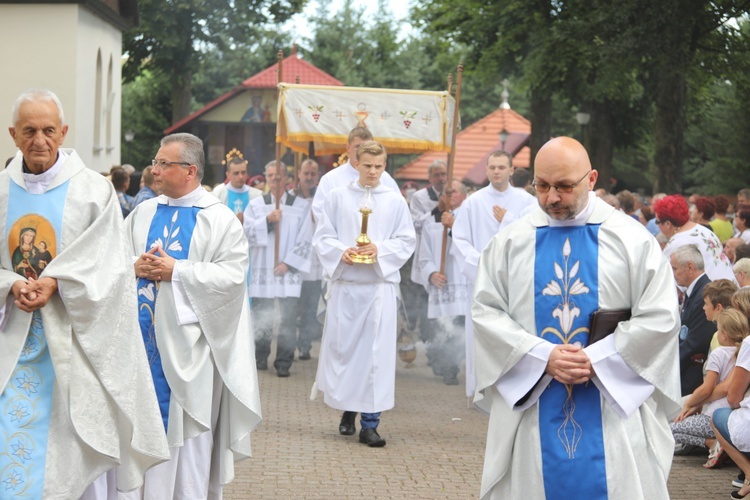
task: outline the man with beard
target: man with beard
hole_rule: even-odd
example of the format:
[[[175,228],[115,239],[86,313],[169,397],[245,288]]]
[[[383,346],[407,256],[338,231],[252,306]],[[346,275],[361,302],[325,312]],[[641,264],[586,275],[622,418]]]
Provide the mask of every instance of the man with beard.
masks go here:
[[[488,244],[479,263],[472,312],[475,329],[477,399],[489,398],[491,409],[481,493],[481,498],[668,498],[667,484],[674,444],[667,417],[679,411],[680,393],[677,347],[679,320],[676,294],[672,272],[655,239],[636,221],[598,199],[592,191],[598,178],[581,143],[563,136],[550,141],[540,149],[535,160],[535,184],[540,208],[502,231]],[[608,311],[617,318],[606,327],[591,328],[590,319],[595,311]]]

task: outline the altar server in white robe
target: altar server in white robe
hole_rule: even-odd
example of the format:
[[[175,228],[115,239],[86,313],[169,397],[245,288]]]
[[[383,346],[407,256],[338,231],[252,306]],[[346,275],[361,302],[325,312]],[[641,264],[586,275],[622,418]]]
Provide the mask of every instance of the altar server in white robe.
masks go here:
[[[248,162],[238,154],[232,154],[237,150],[233,150],[227,157],[226,171],[225,175],[228,182],[217,185],[212,192],[220,201],[228,206],[236,215],[241,222],[243,222],[244,211],[252,198],[253,199],[262,196],[263,192],[256,188],[247,185],[248,173]]]
[[[463,204],[452,229],[453,244],[452,251],[456,253],[462,270],[468,281],[468,288],[471,295],[476,277],[479,258],[486,245],[500,230],[519,218],[522,214],[536,206],[536,200],[523,189],[510,186],[510,178],[513,172],[512,157],[509,153],[498,149],[488,155],[486,171],[490,184],[470,196]],[[476,387],[473,344],[473,326],[471,321],[466,321],[466,397],[473,397]],[[466,304],[466,315],[470,314],[471,303],[469,299]]]
[[[14,103],[11,135],[20,150],[0,176],[0,403],[0,498],[78,499],[93,479],[102,495],[108,494],[105,472],[119,465],[119,488],[127,491],[141,485],[146,468],[168,459],[169,455],[145,353],[139,343],[132,263],[126,249],[120,205],[112,185],[104,177],[86,167],[74,149],[60,149],[67,131],[62,105],[56,95],[49,90],[33,89],[23,92]]]
[[[332,282],[317,374],[313,394],[323,391],[325,404],[344,412],[339,431],[344,435],[354,434],[356,413],[362,412],[359,441],[372,447],[383,447],[386,441],[377,432],[381,412],[394,407],[397,324],[396,294],[400,277],[399,269],[414,251],[415,235],[407,204],[400,193],[384,186],[380,181],[386,166],[386,149],[377,141],[363,142],[356,152],[360,179],[329,193],[313,238],[313,244]],[[366,229],[370,242],[357,246],[355,242],[362,229],[362,216],[360,209],[368,192],[374,201]],[[375,264],[354,263],[358,256],[375,257]]]
[[[173,498],[190,499],[221,498],[222,486],[234,479],[234,462],[251,456],[250,433],[261,420],[257,376],[253,363],[254,350],[246,288],[248,264],[248,245],[241,225],[233,212],[200,186],[205,166],[202,140],[190,134],[174,134],[164,138],[152,164],[156,185],[163,194],[139,205],[125,221],[138,289],[140,329],[149,361],[172,459],[147,471],[143,489],[133,493],[133,498]]]
[[[437,207],[439,199],[447,184],[447,164],[441,160],[436,160],[428,166],[428,178],[430,185],[415,192],[409,202],[410,210],[415,227],[416,241],[415,251],[412,258],[402,270],[403,281],[402,285],[405,310],[408,311],[409,329],[413,330],[418,327],[419,338],[426,347],[428,362],[436,373],[437,366],[435,356],[440,357],[436,350],[436,332],[433,324],[427,314],[428,304],[428,296],[425,289],[430,284],[423,280],[419,268],[420,252],[423,215],[431,212]]]
[[[352,162],[352,158],[356,158],[356,152],[358,148],[363,142],[373,140],[372,134],[366,127],[356,127],[350,131],[347,142],[346,150],[349,159],[346,163],[328,172],[322,176],[315,193],[312,204],[312,209],[314,220],[317,223],[320,218],[326,200],[330,192],[336,188],[346,186],[359,179],[359,172]],[[388,172],[383,172],[381,182],[386,187],[400,193],[398,185]]]
[[[598,199],[592,192],[597,176],[582,145],[572,138],[554,138],[539,150],[535,162],[535,183],[540,207],[493,238],[480,258],[472,312],[475,329],[477,398],[489,398],[491,409],[481,490],[481,498],[574,498],[622,500],[668,498],[667,481],[671,465],[674,443],[667,421],[680,410],[680,388],[678,354],[679,314],[671,267],[661,253],[658,243],[641,224]],[[589,340],[591,315],[596,311],[624,311],[625,317],[612,323],[593,344]]]
[[[443,241],[444,229],[452,228],[455,214],[467,196],[466,187],[459,181],[454,179],[450,190],[446,191],[445,198],[450,197],[451,210],[440,210],[446,206],[439,204],[432,211],[421,216],[419,220],[422,231],[418,261],[415,265],[428,293],[428,302],[427,315],[431,329],[434,333],[432,368],[435,374],[442,377],[447,386],[459,384],[457,377],[460,362],[464,357],[463,335],[465,322],[466,306],[469,296],[466,278],[461,271],[456,256],[450,250],[452,239],[449,231],[446,238],[444,272],[440,273],[443,250]]]
[[[302,279],[301,273],[310,270],[312,225],[307,201],[284,191],[288,178],[285,165],[281,162],[278,168],[274,159],[265,166],[265,175],[269,193],[252,200],[245,211],[244,228],[251,250],[251,277],[249,286],[255,331],[256,367],[261,370],[266,370],[273,336],[275,302],[279,304],[279,329],[274,367],[279,377],[289,377],[296,347],[296,310],[301,291]],[[276,231],[278,231],[278,262],[276,262]],[[279,208],[276,210],[276,198],[279,194]]]
[[[310,271],[301,273],[302,283],[299,300],[297,304],[296,321],[298,335],[297,346],[300,360],[311,360],[310,352],[313,340],[321,339],[322,333],[322,325],[317,316],[317,312],[321,294],[322,265],[314,251],[310,254]],[[299,183],[291,193],[304,199],[310,204],[314,197],[320,177],[319,172],[319,166],[317,162],[309,158],[301,162],[299,169]],[[312,221],[311,206],[308,218]],[[313,233],[309,232],[310,243]]]

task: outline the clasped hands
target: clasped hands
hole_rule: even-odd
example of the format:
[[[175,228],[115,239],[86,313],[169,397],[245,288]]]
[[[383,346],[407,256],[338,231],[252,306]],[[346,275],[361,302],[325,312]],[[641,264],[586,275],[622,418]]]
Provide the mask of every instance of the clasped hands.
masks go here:
[[[344,252],[342,259],[343,262],[348,265],[353,265],[354,263],[352,259],[356,255],[364,255],[373,257],[373,258],[377,256],[377,246],[371,242],[361,246],[347,248]]]
[[[134,267],[136,277],[148,279],[154,281],[171,281],[172,275],[176,260],[168,255],[159,245],[153,247],[147,252],[142,254],[135,262]]]
[[[17,307],[26,312],[33,312],[45,306],[51,297],[58,289],[57,279],[48,277],[43,277],[38,279],[30,278],[28,283],[21,280],[16,281],[12,286],[11,290],[16,300],[14,302]]]
[[[556,380],[564,384],[581,384],[589,381],[593,375],[591,363],[579,342],[574,344],[564,344],[555,346],[550,355],[545,372],[550,375]]]

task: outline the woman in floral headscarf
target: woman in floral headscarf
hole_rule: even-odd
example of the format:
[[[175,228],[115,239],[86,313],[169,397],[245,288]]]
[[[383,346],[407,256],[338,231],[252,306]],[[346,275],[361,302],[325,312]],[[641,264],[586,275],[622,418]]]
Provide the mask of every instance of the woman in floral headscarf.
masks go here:
[[[695,244],[703,256],[705,273],[710,280],[728,279],[736,283],[730,260],[723,252],[723,248],[718,237],[709,229],[689,220],[689,210],[687,202],[684,198],[678,195],[671,195],[658,200],[654,205],[657,226],[668,241],[664,249],[664,254],[668,259],[677,248],[690,244]]]

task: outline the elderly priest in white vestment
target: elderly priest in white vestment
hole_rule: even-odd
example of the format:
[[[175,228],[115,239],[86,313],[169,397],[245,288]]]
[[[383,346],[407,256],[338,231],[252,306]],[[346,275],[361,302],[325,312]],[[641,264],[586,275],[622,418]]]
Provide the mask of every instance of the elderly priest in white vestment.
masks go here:
[[[102,176],[86,167],[74,149],[61,149],[68,128],[60,101],[50,90],[32,89],[21,94],[15,102],[10,133],[20,151],[0,176],[0,389],[0,498],[78,499],[93,479],[98,478],[86,492],[96,495],[96,486],[107,487],[105,472],[119,466],[119,489],[130,490],[142,484],[144,471],[169,456],[144,350],[139,343],[132,262],[126,250],[121,210],[113,186]]]
[[[400,277],[399,270],[414,251],[415,233],[407,204],[399,192],[380,183],[386,164],[386,149],[377,141],[363,142],[356,151],[359,179],[328,193],[313,239],[313,245],[326,272],[332,281],[313,397],[319,390],[323,392],[325,404],[344,412],[338,432],[347,435],[354,434],[356,413],[362,412],[359,441],[371,447],[383,447],[386,443],[377,431],[381,412],[393,408],[395,399],[396,342],[397,334],[397,294]],[[363,227],[361,210],[371,210],[366,228]],[[366,229],[369,242],[357,241],[362,229]],[[375,263],[355,263],[365,257],[373,258]]]
[[[251,456],[250,433],[261,420],[257,375],[254,364],[254,349],[246,286],[248,266],[248,244],[241,224],[231,209],[201,187],[205,161],[202,141],[191,134],[174,134],[164,138],[153,162],[155,183],[163,194],[139,205],[125,220],[137,280],[140,329],[152,372],[163,423],[172,456],[171,460],[147,471],[143,492],[135,492],[133,498],[163,499],[174,498],[221,498],[222,486],[234,479],[234,462]]]
[[[559,137],[542,146],[535,159],[535,183],[540,207],[494,236],[480,258],[471,317],[474,321],[477,386],[476,399],[490,398],[491,411],[480,497],[498,499],[523,498],[649,499],[668,498],[667,482],[674,446],[667,419],[679,411],[680,387],[677,350],[679,319],[676,293],[671,270],[655,239],[638,222],[603,202],[592,193],[597,176],[582,145],[571,138]],[[596,312],[601,326],[591,326],[592,313]]]

